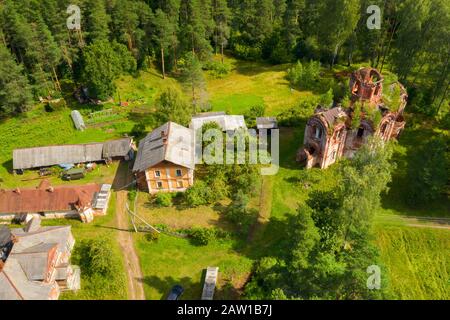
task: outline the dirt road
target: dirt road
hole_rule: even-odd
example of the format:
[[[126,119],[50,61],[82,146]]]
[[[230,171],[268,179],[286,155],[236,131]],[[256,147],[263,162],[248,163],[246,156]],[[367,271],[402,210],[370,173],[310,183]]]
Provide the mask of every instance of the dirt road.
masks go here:
[[[143,275],[140,266],[140,262],[133,244],[132,234],[129,227],[128,215],[126,209],[127,196],[128,192],[124,190],[116,192],[117,199],[116,202],[116,225],[119,230],[118,233],[118,239],[121,250],[123,254],[125,265],[125,269],[127,273],[128,293],[128,300],[145,300],[144,290],[142,281]],[[126,166],[121,165],[117,172],[117,176],[115,183],[118,186],[123,186],[129,183],[129,175]]]
[[[427,217],[411,216],[395,215],[383,214],[379,216],[384,220],[387,221],[400,222],[404,224],[409,227],[424,228],[441,229],[445,229],[450,230],[450,218],[442,217]]]

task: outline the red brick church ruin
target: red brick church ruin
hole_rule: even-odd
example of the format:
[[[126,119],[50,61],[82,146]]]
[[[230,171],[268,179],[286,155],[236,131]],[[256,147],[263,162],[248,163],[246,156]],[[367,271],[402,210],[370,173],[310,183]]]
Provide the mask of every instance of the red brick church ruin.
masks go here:
[[[303,148],[297,153],[297,161],[305,163],[307,168],[317,167],[326,168],[337,161],[340,157],[352,158],[354,154],[367,140],[369,136],[375,135],[386,141],[397,138],[406,125],[403,114],[408,98],[406,90],[400,83],[396,82],[383,86],[385,79],[375,68],[362,68],[352,73],[350,80],[351,100],[347,107],[338,104],[330,110],[319,105],[313,116],[309,119],[305,131]]]

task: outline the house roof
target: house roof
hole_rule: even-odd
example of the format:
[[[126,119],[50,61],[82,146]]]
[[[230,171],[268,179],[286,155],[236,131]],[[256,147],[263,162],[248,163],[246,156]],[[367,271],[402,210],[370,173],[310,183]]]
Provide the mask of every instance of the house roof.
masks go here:
[[[13,152],[13,166],[14,170],[36,168],[56,165],[70,163],[75,163],[98,162],[110,157],[120,156],[124,156],[130,151],[132,142],[131,138],[126,138],[102,143],[95,143],[68,145],[61,145],[16,149]]]
[[[4,267],[2,272],[0,272],[0,300],[48,300],[58,288],[56,283],[48,284],[38,282],[30,281],[21,266],[20,262],[13,257],[9,257]]]
[[[227,115],[224,113],[208,113],[204,114],[200,114],[193,117],[191,121],[190,128],[196,132],[198,129],[202,128],[204,124],[208,123],[215,122],[221,127],[223,131],[233,131],[240,128],[247,128],[244,117],[243,115]]]
[[[50,284],[39,282],[45,279],[48,271],[51,267],[50,262],[51,253],[63,253],[70,250],[66,245],[74,240],[73,239],[70,226],[62,226],[40,227],[40,218],[35,218],[28,223],[27,227],[20,229],[11,229],[11,233],[15,236],[16,240],[0,274],[0,300],[44,300],[52,298],[57,298],[59,290],[58,286],[56,282]],[[36,222],[38,228],[29,228],[30,222]],[[64,274],[60,273],[59,277],[64,280]]]
[[[74,210],[76,204],[84,204],[93,200],[95,193],[100,191],[102,185],[94,184],[89,184],[82,186],[68,186],[48,187],[44,189],[41,183],[40,187],[32,189],[10,190],[0,190],[0,214],[11,214],[49,212],[62,212]]]
[[[194,135],[192,130],[182,126],[173,122],[169,122],[151,132],[147,137],[140,141],[139,148],[133,170],[135,172],[143,171],[160,163],[166,161],[188,168],[193,169],[195,168],[194,142]]]

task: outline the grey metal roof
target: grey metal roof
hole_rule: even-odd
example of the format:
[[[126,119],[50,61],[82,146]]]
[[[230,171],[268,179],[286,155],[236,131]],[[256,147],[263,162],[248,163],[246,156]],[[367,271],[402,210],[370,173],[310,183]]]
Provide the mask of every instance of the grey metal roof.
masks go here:
[[[102,154],[103,148],[103,143],[93,143],[89,144],[69,145],[38,147],[23,149],[17,149],[13,151],[13,169],[26,169],[50,166],[69,163],[78,163],[95,162],[103,160]]]
[[[1,248],[7,244],[11,241],[11,234],[10,229],[4,226],[0,226],[0,248]]]
[[[193,169],[195,168],[194,139],[194,135],[192,130],[182,126],[173,122],[169,122],[151,132],[147,137],[140,141],[139,148],[133,170],[134,172],[143,171],[164,161],[170,162],[174,164]]]
[[[204,112],[206,113],[201,113],[193,116],[192,119],[203,118],[205,118],[213,116],[221,116],[226,115],[226,112]]]
[[[216,114],[212,113],[207,114],[201,114],[196,116],[192,118],[190,126],[195,132],[199,129],[205,124],[208,123],[215,122],[221,127],[223,131],[233,131],[240,128],[247,128],[244,117],[243,115],[227,115],[223,113]]]
[[[103,150],[103,158],[108,159],[106,158],[120,157],[124,157],[129,153],[131,149],[132,139],[130,138],[125,138],[123,139],[115,140],[104,143]]]
[[[30,281],[23,270],[19,261],[13,257],[9,257],[0,275],[0,300],[44,300],[48,299],[52,290],[57,290],[57,283],[47,284],[39,282]]]
[[[127,155],[131,149],[132,138],[125,138],[101,143],[95,143],[68,145],[62,145],[38,147],[19,149],[13,150],[13,167],[15,170],[36,168],[64,164],[96,162],[113,157],[119,157]]]

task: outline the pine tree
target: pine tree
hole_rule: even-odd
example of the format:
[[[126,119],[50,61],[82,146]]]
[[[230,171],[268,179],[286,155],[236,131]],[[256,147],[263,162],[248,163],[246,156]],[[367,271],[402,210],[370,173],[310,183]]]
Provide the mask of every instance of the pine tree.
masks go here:
[[[192,95],[192,103],[194,107],[196,109],[197,105],[197,91],[203,89],[205,82],[201,63],[197,57],[194,53],[189,52],[186,55],[182,70],[183,81],[191,87]],[[197,112],[195,109],[195,114]]]
[[[17,64],[13,57],[5,45],[0,44],[0,62],[1,60],[0,69],[0,117],[26,111],[32,102],[31,88],[26,77],[23,72],[24,71],[22,66]]]
[[[229,25],[230,21],[231,13],[226,0],[213,0],[212,5],[214,23],[215,23],[214,35],[213,37],[215,45],[215,51],[217,55],[217,47],[219,46],[221,51],[222,59],[222,64],[224,61],[224,49],[228,42],[230,35],[230,29]]]
[[[111,21],[111,17],[107,14],[105,5],[104,0],[95,0],[90,2],[90,9],[89,14],[87,18],[87,30],[89,42],[93,42],[97,40],[108,40],[110,32],[109,28],[109,24]]]
[[[170,46],[173,42],[172,38],[175,31],[175,26],[171,22],[166,13],[164,13],[161,9],[157,9],[155,13],[154,24],[154,40],[157,44],[160,49],[161,55],[161,63],[163,78],[165,79],[166,75],[165,68],[165,59],[166,51]]]
[[[207,25],[203,20],[202,9],[200,5],[201,4],[200,0],[181,0],[179,25],[180,35],[179,37],[182,49],[186,52],[190,50],[201,59],[204,60],[210,55],[211,49],[207,35]]]

